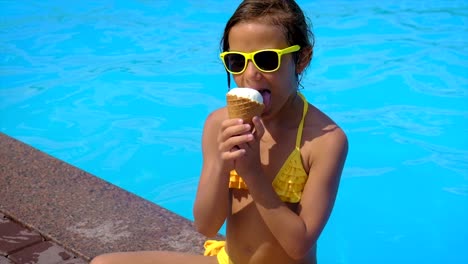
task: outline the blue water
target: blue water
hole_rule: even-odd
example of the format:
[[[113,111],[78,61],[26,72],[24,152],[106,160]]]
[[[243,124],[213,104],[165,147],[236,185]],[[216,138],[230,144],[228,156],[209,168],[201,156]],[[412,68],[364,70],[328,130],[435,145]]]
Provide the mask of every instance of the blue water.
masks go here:
[[[201,167],[200,141],[204,120],[209,112],[224,105],[224,96],[227,89],[225,72],[218,58],[219,40],[225,23],[237,5],[237,1],[159,1],[85,1],[80,3],[63,1],[0,1],[0,131],[188,218],[193,219],[191,210]],[[313,61],[303,81],[305,96],[339,123],[348,134],[350,149],[334,211],[319,241],[319,262],[324,263],[468,263],[468,56],[468,3],[464,1],[400,1],[393,5],[390,1],[321,1],[299,1],[313,22],[317,41]]]

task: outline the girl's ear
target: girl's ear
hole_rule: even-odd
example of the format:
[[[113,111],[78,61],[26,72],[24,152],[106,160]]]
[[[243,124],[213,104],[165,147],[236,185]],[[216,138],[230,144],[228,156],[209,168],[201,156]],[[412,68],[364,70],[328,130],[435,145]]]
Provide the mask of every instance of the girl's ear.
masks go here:
[[[301,74],[306,67],[307,67],[311,60],[313,53],[313,49],[310,47],[306,47],[308,48],[301,49],[297,63],[296,68],[296,74]]]

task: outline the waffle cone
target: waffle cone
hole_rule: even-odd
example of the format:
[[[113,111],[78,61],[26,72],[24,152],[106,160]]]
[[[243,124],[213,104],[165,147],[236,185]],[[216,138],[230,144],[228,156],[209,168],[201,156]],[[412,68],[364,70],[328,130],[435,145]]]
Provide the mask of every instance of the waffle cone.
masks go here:
[[[240,118],[244,120],[244,123],[252,123],[252,118],[255,116],[259,116],[263,113],[264,105],[252,100],[246,98],[238,97],[234,95],[227,95],[227,106],[229,118]]]

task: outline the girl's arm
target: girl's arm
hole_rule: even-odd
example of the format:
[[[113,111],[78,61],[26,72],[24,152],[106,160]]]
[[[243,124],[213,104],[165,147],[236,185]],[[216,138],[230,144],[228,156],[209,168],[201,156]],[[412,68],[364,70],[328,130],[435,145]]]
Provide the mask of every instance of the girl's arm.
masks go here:
[[[206,120],[203,131],[202,138],[202,149],[203,161],[202,170],[199,182],[194,206],[193,210],[195,226],[199,232],[208,237],[214,237],[222,226],[229,212],[229,191],[228,186],[229,174],[229,170],[223,166],[223,163],[219,156],[217,139],[220,126],[219,115],[219,110],[210,114]]]
[[[243,135],[251,129],[242,124],[242,120],[238,120],[234,119],[226,120],[227,114],[226,109],[220,109],[209,115],[205,123],[202,139],[202,147],[203,161],[202,170],[193,211],[194,215],[195,225],[198,231],[206,236],[211,237],[215,236],[223,224],[230,211],[229,173],[234,167],[233,159],[242,154],[242,151],[231,151],[238,144],[245,141],[248,135]]]

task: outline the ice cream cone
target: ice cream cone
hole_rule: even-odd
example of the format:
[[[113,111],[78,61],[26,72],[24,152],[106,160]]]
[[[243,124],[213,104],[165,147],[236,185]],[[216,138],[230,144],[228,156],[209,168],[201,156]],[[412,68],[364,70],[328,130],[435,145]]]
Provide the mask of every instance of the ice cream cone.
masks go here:
[[[253,89],[247,88],[235,88],[230,91],[226,96],[227,102],[227,106],[229,118],[239,118],[243,119],[244,123],[248,123],[252,124],[252,118],[255,116],[259,116],[263,113],[264,106],[262,98],[259,92]]]

